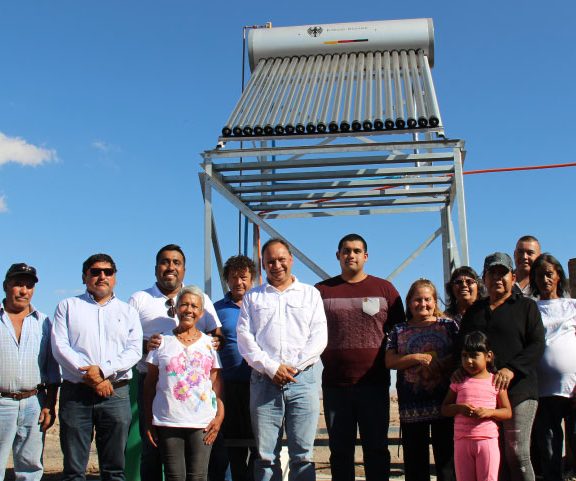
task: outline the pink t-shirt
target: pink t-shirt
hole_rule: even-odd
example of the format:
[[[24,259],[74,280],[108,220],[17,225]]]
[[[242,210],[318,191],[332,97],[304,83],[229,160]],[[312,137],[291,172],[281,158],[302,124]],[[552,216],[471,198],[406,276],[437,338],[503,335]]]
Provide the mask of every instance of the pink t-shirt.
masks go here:
[[[498,391],[493,385],[493,373],[490,377],[483,379],[471,378],[467,378],[461,383],[452,383],[449,388],[457,394],[456,403],[461,404],[470,404],[476,407],[483,407],[493,409],[497,407],[497,397]],[[488,419],[480,419],[456,414],[454,428],[454,437],[456,440],[462,438],[483,439],[498,438],[498,427],[495,421]]]

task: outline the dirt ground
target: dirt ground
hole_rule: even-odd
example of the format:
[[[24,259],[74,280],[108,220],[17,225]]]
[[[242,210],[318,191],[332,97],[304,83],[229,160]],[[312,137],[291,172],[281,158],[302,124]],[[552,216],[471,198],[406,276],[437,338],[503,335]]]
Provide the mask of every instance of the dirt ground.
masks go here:
[[[59,443],[59,424],[57,420],[55,425],[47,432],[44,456],[45,473],[43,479],[47,481],[57,481],[61,479],[62,469],[62,456]],[[397,398],[393,396],[391,400],[390,425],[389,431],[391,462],[391,480],[404,480],[403,471],[402,451],[399,445],[399,422]],[[317,476],[318,481],[330,480],[328,440],[324,421],[323,412],[321,412],[316,439],[315,457]],[[87,473],[87,480],[99,480],[99,473],[96,451],[93,443]],[[356,479],[364,479],[364,471],[362,461],[361,447],[357,443],[356,454]],[[6,474],[6,481],[14,481],[14,475],[9,462],[9,468]],[[564,475],[564,481],[576,481],[576,475],[572,473]],[[432,480],[436,479],[433,475]]]

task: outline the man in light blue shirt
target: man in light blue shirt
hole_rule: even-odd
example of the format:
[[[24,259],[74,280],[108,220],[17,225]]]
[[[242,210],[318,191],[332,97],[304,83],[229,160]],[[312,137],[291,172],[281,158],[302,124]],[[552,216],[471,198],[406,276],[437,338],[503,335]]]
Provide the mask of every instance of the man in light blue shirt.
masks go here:
[[[125,480],[125,459],[124,454],[131,418],[128,381],[132,378],[131,368],[140,360],[142,349],[142,330],[137,311],[131,306],[115,297],[113,291],[116,280],[116,265],[108,254],[95,254],[84,262],[82,270],[86,292],[82,295],[61,301],[55,311],[52,335],[52,345],[55,358],[61,364],[63,381],[60,402],[60,440],[63,453],[64,470],[62,481],[84,480],[94,428],[101,478],[108,480]]]
[[[40,480],[43,474],[42,455],[45,432],[52,426],[55,420],[55,404],[60,375],[58,366],[52,355],[50,343],[51,320],[31,306],[31,301],[37,281],[36,269],[22,262],[11,266],[7,271],[3,286],[6,296],[0,307],[0,480],[4,479],[7,461],[12,450],[16,479],[29,481]]]

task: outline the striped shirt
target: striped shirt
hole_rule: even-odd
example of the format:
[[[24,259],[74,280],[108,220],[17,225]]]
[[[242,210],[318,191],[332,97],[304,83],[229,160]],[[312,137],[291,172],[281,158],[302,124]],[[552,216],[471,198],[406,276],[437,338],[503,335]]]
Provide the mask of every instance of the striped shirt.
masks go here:
[[[33,308],[31,313],[24,318],[19,342],[11,320],[2,306],[0,306],[0,391],[6,392],[25,391],[34,389],[40,384],[56,384],[60,382],[60,372],[59,367],[52,354],[50,341],[51,331],[51,323],[48,317]]]

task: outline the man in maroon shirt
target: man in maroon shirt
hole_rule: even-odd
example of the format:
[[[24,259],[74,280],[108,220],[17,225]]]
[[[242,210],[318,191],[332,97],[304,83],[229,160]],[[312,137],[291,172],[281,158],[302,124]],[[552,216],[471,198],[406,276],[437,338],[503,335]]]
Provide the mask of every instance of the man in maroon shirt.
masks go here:
[[[389,403],[390,374],[384,363],[386,336],[393,325],[405,319],[404,309],[398,292],[390,282],[364,273],[364,265],[368,258],[367,243],[359,234],[348,234],[340,240],[336,256],[340,263],[341,274],[316,285],[322,296],[328,323],[328,345],[321,357],[324,365],[323,378],[323,396],[325,417],[329,436],[330,460],[333,481],[355,481],[354,456],[357,428],[359,428],[367,481],[389,480],[390,456],[388,449]]]

